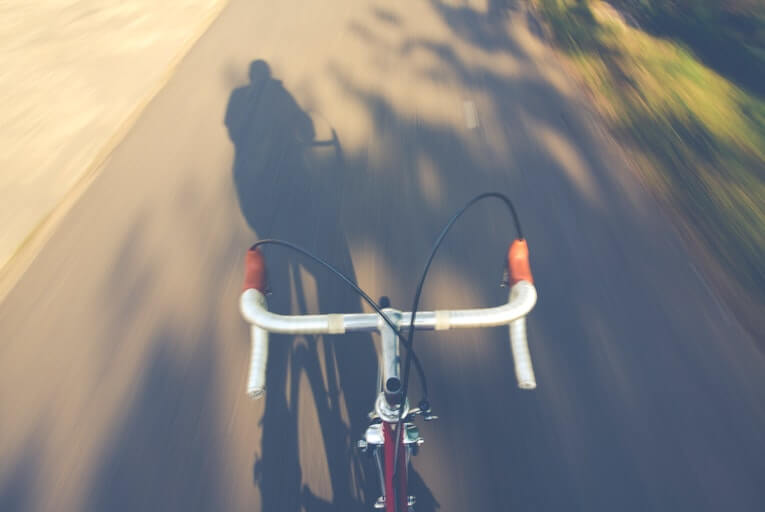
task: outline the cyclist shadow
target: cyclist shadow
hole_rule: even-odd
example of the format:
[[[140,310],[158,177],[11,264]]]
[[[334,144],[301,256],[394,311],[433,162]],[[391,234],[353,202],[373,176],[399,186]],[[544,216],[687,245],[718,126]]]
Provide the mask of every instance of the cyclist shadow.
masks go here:
[[[253,466],[253,478],[261,493],[262,510],[356,510],[369,508],[380,493],[373,463],[361,459],[354,446],[366,427],[365,417],[374,400],[377,357],[370,334],[354,334],[336,338],[271,336],[260,454]],[[342,148],[334,130],[320,116],[307,114],[279,80],[273,78],[267,63],[259,59],[250,65],[250,84],[232,91],[224,120],[235,149],[233,176],[242,215],[259,238],[283,238],[316,253],[356,282],[354,267],[342,222],[342,192],[351,172],[345,164]],[[360,299],[326,270],[300,256],[278,248],[265,247],[269,280],[273,293],[268,299],[270,310],[286,314],[344,312],[361,312]],[[330,484],[306,482],[301,467],[309,463],[312,469],[324,465]],[[324,453],[316,452],[317,438],[323,441]],[[318,417],[318,427],[311,428],[310,415]],[[420,493],[425,512],[427,493]],[[312,395],[313,401],[302,399]]]

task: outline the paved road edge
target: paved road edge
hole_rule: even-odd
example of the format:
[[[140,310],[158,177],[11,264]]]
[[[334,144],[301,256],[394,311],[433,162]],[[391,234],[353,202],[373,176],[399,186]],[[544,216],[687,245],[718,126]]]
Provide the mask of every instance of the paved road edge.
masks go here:
[[[146,108],[166,85],[179,65],[228,5],[230,0],[220,0],[219,4],[201,21],[171,61],[159,79],[124,119],[120,121],[108,141],[97,151],[89,165],[85,167],[74,185],[65,193],[63,197],[37,224],[21,242],[7,262],[0,267],[0,303],[8,296],[52,236],[61,221],[99,175],[113,152],[133,127]]]

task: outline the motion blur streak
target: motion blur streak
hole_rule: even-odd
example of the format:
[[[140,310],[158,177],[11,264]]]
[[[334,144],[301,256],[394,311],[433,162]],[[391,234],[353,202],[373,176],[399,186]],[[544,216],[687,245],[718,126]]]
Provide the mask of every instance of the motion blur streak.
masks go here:
[[[516,203],[529,244],[539,301],[527,325],[539,389],[532,393],[516,391],[506,329],[424,334],[418,343],[439,421],[422,426],[426,443],[415,461],[411,486],[419,512],[462,510],[761,510],[765,495],[761,480],[765,450],[765,359],[751,337],[720,307],[692,267],[691,255],[587,109],[588,103],[548,48],[531,30],[524,2],[351,1],[321,2],[232,0],[177,68],[0,307],[0,510],[177,510],[350,511],[370,509],[379,492],[372,464],[353,449],[374,396],[377,351],[371,336],[272,338],[266,396],[256,403],[244,396],[249,333],[237,310],[244,252],[257,236],[289,239],[337,265],[373,296],[389,295],[393,306],[406,308],[430,245],[447,218],[477,192],[506,191]],[[486,203],[463,217],[437,257],[421,303],[427,308],[499,305],[507,292],[497,287],[513,230],[500,208]],[[361,312],[361,302],[326,272],[278,248],[266,248],[274,312]],[[473,101],[480,125],[468,131],[463,113],[465,100]]]

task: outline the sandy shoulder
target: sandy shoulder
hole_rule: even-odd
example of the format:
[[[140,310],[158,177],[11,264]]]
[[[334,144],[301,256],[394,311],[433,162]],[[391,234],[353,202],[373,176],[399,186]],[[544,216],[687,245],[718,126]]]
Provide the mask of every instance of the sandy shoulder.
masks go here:
[[[7,0],[0,3],[0,111],[3,119],[0,128],[0,270],[4,267],[86,173],[90,172],[124,126],[161,86],[173,64],[186,52],[226,4],[226,0],[171,0],[160,2],[153,0],[48,0],[41,2]]]

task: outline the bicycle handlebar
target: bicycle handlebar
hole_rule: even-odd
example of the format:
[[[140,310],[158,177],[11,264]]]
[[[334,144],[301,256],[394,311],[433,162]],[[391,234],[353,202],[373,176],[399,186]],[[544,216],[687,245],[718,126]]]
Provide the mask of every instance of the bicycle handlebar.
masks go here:
[[[264,395],[269,332],[289,334],[340,334],[357,331],[380,331],[384,321],[378,313],[329,314],[317,315],[281,315],[268,311],[265,295],[266,283],[264,261],[259,249],[247,251],[244,291],[240,299],[240,309],[243,316],[251,325],[252,342],[250,368],[247,384],[247,393],[254,400]],[[511,277],[511,287],[507,303],[496,307],[477,309],[416,312],[415,328],[419,330],[444,330],[452,328],[489,327],[508,324],[517,382],[520,389],[535,389],[536,383],[527,342],[525,317],[534,307],[537,297],[528,262],[528,249],[524,240],[515,240],[508,251],[508,265]],[[395,325],[400,328],[409,325],[412,313],[387,310]]]
[[[270,332],[284,334],[343,334],[349,332],[366,332],[379,331],[384,320],[376,313],[326,314],[318,315],[282,315],[268,311],[264,295],[258,289],[249,289],[242,293],[240,307],[243,317],[251,324]],[[477,309],[429,311],[416,312],[415,325],[416,330],[444,330],[452,328],[489,327],[505,325],[523,317],[533,308],[536,300],[536,291],[533,285],[526,281],[521,281],[512,286],[508,303],[496,307]],[[389,317],[398,328],[408,326],[411,320],[411,313],[393,310]]]

